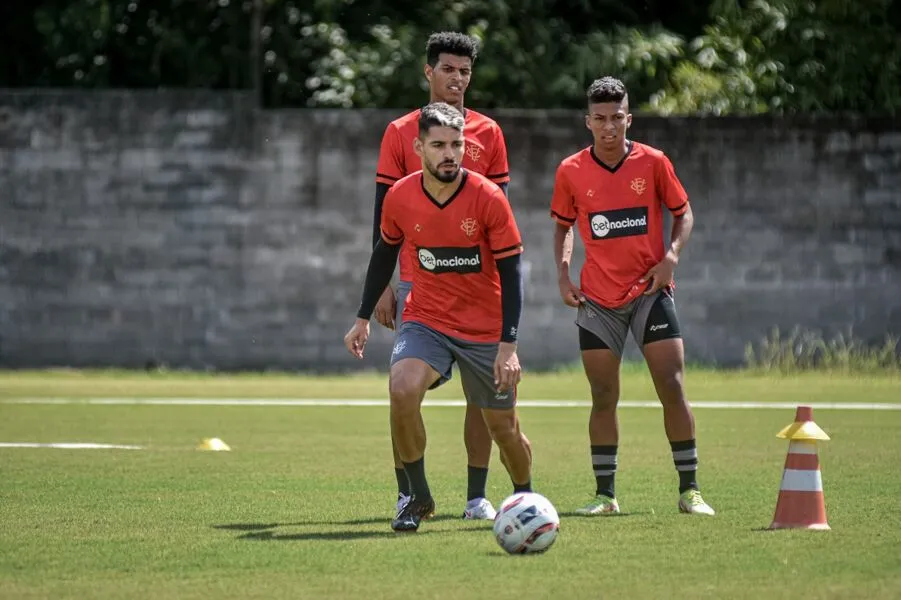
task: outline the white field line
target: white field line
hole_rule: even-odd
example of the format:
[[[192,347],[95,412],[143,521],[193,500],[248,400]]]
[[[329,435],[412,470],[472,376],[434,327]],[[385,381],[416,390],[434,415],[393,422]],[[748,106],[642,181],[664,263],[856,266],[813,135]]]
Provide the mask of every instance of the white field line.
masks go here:
[[[0,399],[0,404],[64,405],[151,405],[174,406],[292,406],[296,407],[335,406],[360,407],[373,406],[389,406],[388,399],[303,398],[79,398],[23,398]],[[815,409],[836,410],[901,410],[901,403],[877,403],[855,402],[815,403],[709,401],[696,401],[691,403],[692,408],[733,409],[777,409],[782,410],[795,409],[798,405],[810,406]],[[588,408],[592,404],[588,401],[542,400],[522,400],[516,405],[520,408]],[[464,407],[466,401],[461,399],[439,400],[425,399],[424,407]],[[626,408],[660,408],[659,401],[626,401],[619,401],[618,407]]]
[[[42,443],[20,442],[0,442],[0,448],[41,448],[64,449],[112,449],[139,450],[144,449],[140,446],[91,443]]]

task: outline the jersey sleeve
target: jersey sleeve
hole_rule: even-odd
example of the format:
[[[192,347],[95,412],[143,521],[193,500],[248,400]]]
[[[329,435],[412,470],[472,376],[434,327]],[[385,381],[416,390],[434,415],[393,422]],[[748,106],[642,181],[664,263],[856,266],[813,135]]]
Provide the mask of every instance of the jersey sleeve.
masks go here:
[[[397,202],[395,198],[397,194],[396,188],[391,188],[386,195],[383,204],[380,227],[381,237],[384,242],[391,245],[395,245],[399,244],[403,241],[404,237],[403,231],[397,221]]]
[[[405,170],[404,152],[402,146],[402,141],[399,129],[394,123],[390,123],[386,128],[382,138],[377,165],[376,182],[391,186],[397,181],[406,175]]]
[[[490,192],[491,196],[487,204],[483,218],[487,233],[488,243],[494,259],[499,260],[511,256],[522,253],[523,249],[521,235],[517,225],[507,198],[498,187]]]
[[[562,225],[571,226],[575,224],[577,216],[575,206],[575,200],[566,170],[562,163],[557,169],[555,176],[554,188],[552,197],[550,214],[553,219]]]
[[[687,212],[689,206],[687,194],[675,173],[674,168],[669,158],[664,155],[658,163],[655,175],[658,194],[664,204],[670,211],[675,218],[681,216]]]
[[[498,184],[508,183],[510,181],[507,151],[506,145],[502,130],[499,126],[495,125],[492,129],[493,141],[493,151],[491,163],[489,165],[486,174],[487,178]]]

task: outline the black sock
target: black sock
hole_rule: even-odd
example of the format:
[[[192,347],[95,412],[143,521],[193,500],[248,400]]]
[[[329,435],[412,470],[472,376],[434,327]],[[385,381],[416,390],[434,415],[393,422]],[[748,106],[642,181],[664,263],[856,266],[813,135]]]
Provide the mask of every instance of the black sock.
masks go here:
[[[412,494],[416,499],[421,500],[427,499],[431,497],[430,490],[426,479],[424,465],[424,457],[416,461],[409,463],[404,462],[404,470],[409,480]]]
[[[404,469],[405,468],[395,468],[395,472],[397,481],[398,493],[407,496],[411,496],[411,488],[409,480]]]
[[[678,473],[680,482],[679,487],[680,495],[689,489],[699,489],[697,482],[697,471],[698,459],[695,439],[682,441],[670,442],[675,466]]]
[[[615,478],[617,467],[617,457],[618,445],[592,445],[591,449],[592,463],[597,485],[596,494],[614,498]]]
[[[523,484],[517,484],[513,481],[513,494],[527,492],[532,492],[531,479],[529,481]]]
[[[486,497],[486,484],[488,472],[488,468],[468,466],[468,479],[467,502],[477,498],[482,498]]]

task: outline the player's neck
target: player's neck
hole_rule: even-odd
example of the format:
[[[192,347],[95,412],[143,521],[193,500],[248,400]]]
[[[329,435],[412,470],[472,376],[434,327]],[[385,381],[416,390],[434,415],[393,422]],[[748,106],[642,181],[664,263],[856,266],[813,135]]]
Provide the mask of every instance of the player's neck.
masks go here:
[[[622,144],[614,148],[602,148],[599,144],[595,143],[593,147],[593,151],[597,159],[598,159],[608,166],[613,167],[619,163],[628,154],[631,144],[629,140],[624,138]]]
[[[452,106],[465,115],[465,111],[462,97],[458,103],[451,103],[444,100],[435,96],[434,94],[430,94],[430,103],[439,102],[444,102]]]
[[[443,204],[449,200],[456,192],[462,183],[463,171],[461,170],[453,181],[445,183],[439,180],[426,171],[423,172],[423,186],[425,190],[434,201],[439,204]]]

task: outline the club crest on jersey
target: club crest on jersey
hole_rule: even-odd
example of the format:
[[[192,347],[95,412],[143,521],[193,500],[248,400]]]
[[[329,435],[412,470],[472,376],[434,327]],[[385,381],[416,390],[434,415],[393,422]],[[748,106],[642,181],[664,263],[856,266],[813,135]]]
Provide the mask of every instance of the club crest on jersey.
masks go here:
[[[429,248],[423,247],[418,248],[417,255],[420,267],[430,273],[436,274],[449,273],[468,274],[481,272],[482,265],[481,260],[480,245],[469,247],[433,247]]]
[[[645,179],[640,177],[632,180],[630,184],[631,189],[638,195],[640,196],[646,191],[647,184]]]
[[[467,144],[465,152],[468,157],[474,162],[479,162],[481,155],[481,149],[477,146],[473,144]]]
[[[632,236],[646,235],[648,231],[648,207],[634,207],[630,208],[590,213],[589,217],[592,239],[607,239]]]
[[[469,217],[462,220],[461,225],[461,229],[467,236],[471,238],[478,230],[478,222],[473,218]]]

